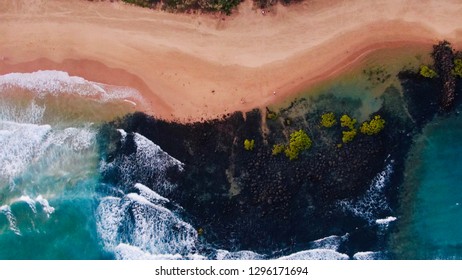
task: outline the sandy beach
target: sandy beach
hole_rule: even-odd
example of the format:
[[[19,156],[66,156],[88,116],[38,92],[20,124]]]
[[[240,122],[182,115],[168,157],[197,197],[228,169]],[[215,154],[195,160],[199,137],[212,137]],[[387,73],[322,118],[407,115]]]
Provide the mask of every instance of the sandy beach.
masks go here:
[[[270,104],[296,94],[301,90],[345,71],[359,63],[364,56],[375,50],[390,48],[433,44],[445,38],[458,48],[462,47],[462,6],[458,0],[436,1],[408,1],[394,0],[308,1],[288,7],[278,6],[264,15],[249,2],[244,2],[232,16],[185,14],[173,14],[130,6],[120,2],[91,2],[78,0],[4,0],[0,4],[0,74],[15,72],[31,72],[39,70],[61,70],[88,80],[102,83],[136,88],[148,101],[148,106],[137,108],[161,118],[185,122],[209,119],[240,110],[244,111]]]

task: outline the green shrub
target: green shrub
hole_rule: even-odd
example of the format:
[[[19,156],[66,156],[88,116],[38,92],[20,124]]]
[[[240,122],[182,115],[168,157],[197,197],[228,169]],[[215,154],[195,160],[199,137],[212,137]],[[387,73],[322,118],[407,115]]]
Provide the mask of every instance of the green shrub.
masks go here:
[[[342,134],[342,142],[346,144],[347,143],[351,142],[355,137],[357,134],[357,129],[353,129],[348,131],[343,131]]]
[[[368,135],[373,135],[377,134],[384,129],[385,125],[385,120],[380,117],[382,116],[376,115],[373,119],[368,122],[367,121],[363,123],[360,129],[361,133]]]
[[[289,144],[284,151],[286,156],[291,160],[297,159],[299,155],[301,152],[310,148],[312,144],[312,142],[309,136],[302,130],[300,130],[293,132],[290,136],[290,140]]]
[[[422,65],[420,68],[420,72],[419,72],[421,76],[428,78],[433,78],[437,76],[437,75],[436,71],[435,71],[428,66],[426,65]]]
[[[244,149],[248,151],[252,151],[254,148],[255,144],[255,140],[251,139],[252,140],[246,139],[244,141]]]
[[[332,112],[328,112],[330,113],[326,113],[321,116],[321,125],[324,127],[329,128],[333,126],[337,123],[335,117],[334,113]]]
[[[351,117],[347,115],[343,115],[340,119],[341,125],[341,127],[347,127],[351,130],[353,130],[356,123],[357,122],[356,119],[352,119]]]
[[[266,117],[268,118],[266,119],[272,120],[276,120],[278,116],[277,113],[270,111],[271,112],[268,112]]]
[[[459,77],[462,78],[462,59],[458,58],[460,59],[455,59],[454,62],[454,66],[453,73],[454,75]]]
[[[132,4],[137,5],[143,7],[147,7],[151,8],[153,7],[161,1],[159,0],[121,0],[123,1]]]
[[[272,151],[272,155],[274,155],[274,156],[279,154],[283,152],[285,148],[286,147],[282,144],[276,144],[274,145],[273,146]]]

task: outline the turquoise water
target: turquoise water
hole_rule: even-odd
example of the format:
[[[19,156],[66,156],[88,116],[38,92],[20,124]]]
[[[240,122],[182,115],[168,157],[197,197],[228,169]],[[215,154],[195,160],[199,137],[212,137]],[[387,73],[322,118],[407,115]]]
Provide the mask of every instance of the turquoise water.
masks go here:
[[[417,140],[406,165],[406,178],[404,184],[401,204],[402,214],[399,221],[396,235],[393,238],[394,249],[398,258],[423,259],[462,259],[462,116],[453,116],[446,118],[438,118],[427,126]]]
[[[19,123],[12,121],[0,120],[0,161],[2,165],[0,169],[0,259],[99,259],[107,257],[99,244],[94,213],[97,206],[98,195],[95,190],[99,183],[98,160],[95,137],[95,129],[89,126],[75,127],[60,127],[48,125]]]
[[[64,73],[56,72],[43,72],[32,75],[0,76],[0,259],[100,259],[111,258],[111,254],[104,250],[98,235],[95,213],[100,197],[97,190],[100,185],[99,163],[100,159],[96,139],[100,120],[112,107],[104,103],[85,99],[78,95],[57,91],[62,87],[80,90],[79,86],[89,89],[92,85],[82,80],[74,81]],[[87,113],[80,108],[89,105],[100,108],[98,117]],[[16,84],[26,83],[30,90],[21,86],[17,88],[6,86],[10,82]]]
[[[131,135],[136,145],[136,152],[128,157],[123,156],[115,163],[107,163],[102,159],[97,136],[104,122],[133,111],[132,103],[123,101],[127,98],[142,102],[134,89],[112,88],[93,83],[78,77],[69,77],[67,73],[55,71],[42,71],[29,74],[16,74],[0,76],[0,259],[146,259],[150,258],[179,259],[193,251],[197,238],[196,230],[167,208],[168,200],[151,189],[162,194],[174,186],[167,181],[165,171],[174,164],[181,168],[182,163],[171,157],[151,141],[138,134]],[[120,175],[121,180],[115,186],[103,183],[101,177],[104,172]],[[137,182],[154,174],[158,180],[149,188]],[[120,131],[121,136],[125,137],[127,133]]]
[[[102,160],[98,149],[97,136],[104,115],[110,116],[115,105],[107,103],[92,103],[101,115],[93,116],[84,110],[90,101],[62,103],[59,95],[46,99],[33,95],[28,99],[12,100],[8,98],[0,99],[0,259],[199,259],[208,257],[199,255],[197,248],[200,240],[194,226],[187,223],[176,213],[179,208],[163,196],[176,186],[167,181],[166,171],[170,166],[184,166],[150,140],[137,133],[129,134],[137,146],[134,153],[107,163]],[[390,250],[397,259],[462,259],[462,116],[436,119],[426,127],[421,135],[417,136],[406,164],[405,179],[400,191],[401,195],[400,208],[391,238]],[[372,95],[370,90],[361,83],[347,82],[332,85],[326,93],[339,97],[349,97],[348,102],[337,105],[347,111],[358,110],[357,118],[363,119],[382,106],[382,100]],[[331,236],[314,242],[316,250],[297,252],[292,258],[349,258],[336,252],[345,236]],[[387,174],[386,170],[377,178],[364,198],[354,210],[368,213],[370,201],[380,204],[382,192],[376,192]],[[257,253],[248,251],[234,252],[214,248],[217,259],[248,258],[265,258]],[[103,172],[120,174],[117,186],[105,185],[100,181]],[[158,179],[148,187],[142,184],[149,175]],[[373,258],[381,252],[359,252],[358,257],[368,255]],[[316,107],[328,106],[327,101],[320,100]],[[128,134],[119,130],[123,144]],[[373,224],[377,217],[369,218]]]

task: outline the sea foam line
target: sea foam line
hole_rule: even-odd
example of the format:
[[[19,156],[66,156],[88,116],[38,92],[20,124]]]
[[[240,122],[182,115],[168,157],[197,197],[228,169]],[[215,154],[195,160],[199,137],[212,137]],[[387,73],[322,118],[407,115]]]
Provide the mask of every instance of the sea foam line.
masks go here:
[[[133,100],[143,103],[144,100],[139,92],[135,89],[129,87],[108,85],[89,81],[77,76],[70,76],[67,72],[52,70],[40,70],[32,73],[13,73],[0,75],[0,89],[10,89],[15,87],[27,90],[36,93],[38,97],[42,98],[48,95],[57,96],[61,94],[74,94],[89,97],[96,97],[105,102],[118,99],[136,105]]]
[[[97,228],[106,249],[115,253],[116,258],[125,259],[180,259],[193,257],[197,258],[200,256],[193,256],[198,236],[196,231],[192,226],[181,219],[174,213],[165,207],[157,203],[164,203],[168,200],[150,190],[148,191],[144,185],[137,184],[135,188],[140,194],[131,192],[125,195],[121,198],[113,197],[107,197],[102,199],[97,209]]]
[[[100,166],[100,170],[103,174],[108,173],[116,173],[121,175],[118,183],[123,190],[128,186],[133,186],[137,183],[147,184],[150,182],[149,188],[155,191],[156,193],[164,196],[173,190],[176,185],[168,181],[167,172],[170,168],[176,167],[180,173],[183,169],[184,164],[161,149],[161,147],[142,135],[137,133],[128,133],[120,129],[118,131],[121,136],[121,145],[134,145],[136,149],[134,152],[128,155],[120,154],[112,162],[101,161]],[[128,142],[128,135],[133,136],[133,142]]]
[[[381,212],[386,211],[390,209],[384,193],[384,189],[390,177],[393,172],[393,167],[391,163],[386,165],[385,169],[383,171],[376,175],[366,193],[357,199],[345,200],[340,201],[339,204],[344,210],[351,212],[355,215],[362,218],[366,220],[371,224],[375,223],[377,217]]]

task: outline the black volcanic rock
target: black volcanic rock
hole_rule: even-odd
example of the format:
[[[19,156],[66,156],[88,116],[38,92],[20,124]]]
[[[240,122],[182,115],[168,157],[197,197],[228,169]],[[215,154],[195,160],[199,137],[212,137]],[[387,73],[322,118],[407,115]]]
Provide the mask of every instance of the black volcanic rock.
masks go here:
[[[432,57],[433,57],[435,62],[435,66],[439,75],[442,86],[442,94],[440,103],[443,110],[448,111],[452,109],[454,104],[455,99],[456,85],[456,79],[452,72],[454,68],[454,54],[452,49],[450,43],[446,41],[443,41],[433,47]]]
[[[373,211],[382,217],[392,215],[397,206],[398,188],[402,180],[405,157],[415,135],[437,114],[441,106],[446,110],[452,109],[457,90],[448,74],[451,56],[446,44],[435,48],[434,57],[440,74],[440,79],[427,79],[415,73],[405,72],[399,74],[403,91],[403,95],[395,88],[389,87],[382,96],[383,106],[377,113],[386,121],[385,129],[376,136],[367,136],[359,133],[353,142],[340,146],[342,129],[338,125],[330,129],[321,128],[319,124],[320,114],[332,110],[338,117],[345,113],[354,114],[361,106],[361,100],[342,97],[326,94],[308,99],[298,99],[277,114],[276,119],[266,120],[266,130],[262,129],[262,116],[260,111],[256,110],[243,114],[238,112],[221,119],[201,123],[183,124],[166,122],[141,113],[135,113],[109,125],[100,136],[105,139],[102,146],[104,160],[110,162],[121,153],[129,153],[134,149],[129,147],[122,149],[116,143],[121,140],[114,131],[120,128],[128,133],[137,132],[158,145],[171,156],[184,163],[184,170],[180,173],[174,170],[168,173],[169,180],[178,186],[168,196],[171,202],[183,207],[182,216],[195,227],[204,230],[201,238],[214,247],[230,250],[253,250],[264,253],[271,253],[277,250],[294,250],[313,240],[331,235],[343,235],[350,232],[352,237],[346,252],[353,252],[351,248],[367,249],[364,244],[375,250],[383,248],[383,239],[371,238],[378,229],[371,222],[346,211],[340,206],[345,202],[355,202],[366,194],[377,175],[390,165],[393,169],[384,188],[384,196],[390,207]],[[274,144],[287,143],[289,133],[301,129],[305,130],[314,142],[311,149],[302,153],[298,160],[291,161],[282,154],[274,156],[270,152]],[[255,139],[255,148],[251,151],[244,150],[244,139]]]

